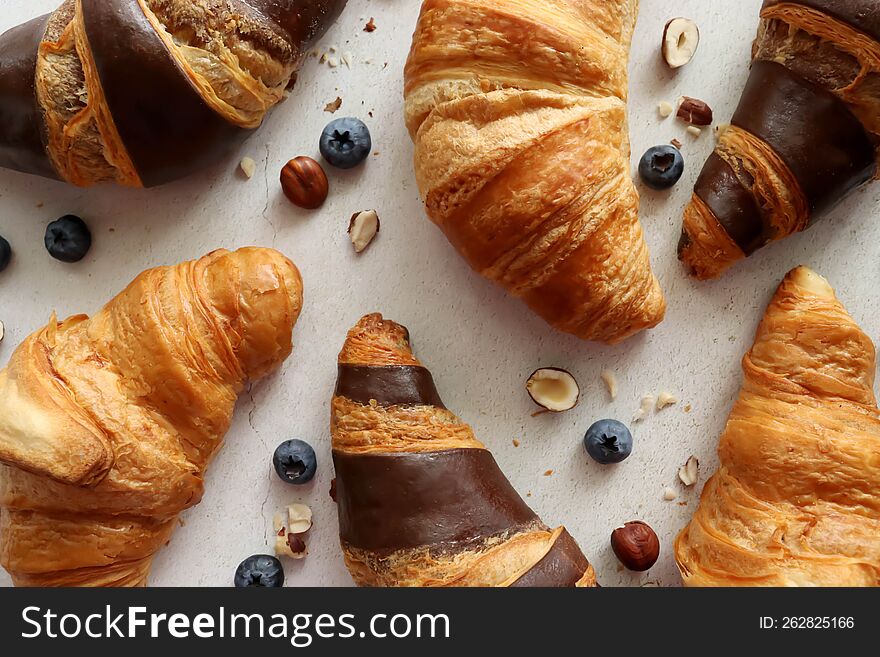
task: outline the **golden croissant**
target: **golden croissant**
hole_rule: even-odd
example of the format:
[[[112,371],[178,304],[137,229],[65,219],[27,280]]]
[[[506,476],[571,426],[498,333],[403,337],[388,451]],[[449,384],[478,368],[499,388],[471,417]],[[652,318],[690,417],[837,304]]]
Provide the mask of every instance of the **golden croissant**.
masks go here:
[[[363,586],[446,586],[585,587],[597,585],[594,570],[565,528],[548,529],[516,493],[487,449],[474,436],[472,429],[442,404],[430,373],[413,354],[406,329],[377,315],[367,315],[349,333],[338,360],[338,380],[331,407],[332,448],[336,476],[333,493],[338,506],[341,542],[346,564],[356,584]]]
[[[757,39],[754,44],[751,73],[738,108],[697,181],[691,203],[685,211],[679,256],[700,279],[717,277],[730,266],[772,242],[804,230],[857,187],[877,178],[880,155],[880,13],[877,0],[764,0]]]
[[[144,586],[154,555],[170,538],[180,512],[199,503],[204,489],[204,471],[230,425],[234,405],[246,382],[260,378],[277,367],[292,352],[291,333],[302,306],[300,273],[288,259],[271,249],[249,248],[233,252],[217,251],[193,262],[147,270],[92,318],[77,315],[59,323],[54,319],[19,345],[0,377],[0,524],[0,561],[18,586]]]
[[[519,298],[555,328],[585,339],[613,343],[658,324],[664,317],[665,300],[650,266],[648,251],[638,218],[639,196],[630,177],[630,150],[627,121],[627,62],[639,1],[598,2],[594,0],[426,0],[423,4],[405,72],[406,122],[415,144],[415,172],[428,215],[475,270]]]
[[[136,187],[161,185],[214,163],[221,155],[234,149],[260,125],[267,112],[284,97],[311,42],[320,37],[342,10],[347,0],[66,0],[56,11],[28,22],[0,36],[0,166],[86,186],[107,182]]]
[[[697,513],[675,542],[676,559],[687,586],[880,586],[880,418],[873,390],[876,363],[874,345],[843,308],[827,281],[803,266],[788,274],[774,297],[759,328],[752,349],[743,359],[744,382],[719,446],[720,469],[705,485]]]

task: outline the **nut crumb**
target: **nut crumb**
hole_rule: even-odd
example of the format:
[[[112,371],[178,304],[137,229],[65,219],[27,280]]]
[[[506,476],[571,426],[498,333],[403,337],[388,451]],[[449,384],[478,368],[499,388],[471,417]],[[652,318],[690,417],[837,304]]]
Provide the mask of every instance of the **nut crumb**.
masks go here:
[[[1,343],[3,339],[5,334],[5,327],[2,321],[0,321],[0,341]]]
[[[664,491],[663,498],[666,501],[672,501],[676,499],[677,495],[675,491],[671,487],[666,487]]]
[[[615,374],[611,371],[606,369],[602,371],[600,375],[607,388],[611,400],[613,401],[617,398],[618,390],[618,383]]]
[[[554,471],[551,469],[548,470],[544,472],[544,474],[546,477],[552,476]]]
[[[348,229],[349,236],[355,249],[356,253],[361,253],[368,247],[380,230],[381,225],[377,212],[373,210],[354,213],[351,218]]]
[[[512,443],[514,447],[519,447],[520,445],[520,441],[516,439],[514,439],[513,438]]]
[[[679,467],[678,476],[682,483],[687,487],[693,486],[698,482],[699,466],[699,460],[694,456],[690,456],[684,466]]]
[[[689,404],[685,405],[683,409],[685,413],[690,413],[692,410],[692,406],[689,402]]]
[[[657,109],[660,116],[665,119],[672,115],[674,108],[672,104],[667,101],[661,101],[658,105]]]
[[[309,506],[301,504],[293,504],[288,506],[288,531],[293,534],[303,534],[309,531],[312,526],[312,512]]]
[[[248,156],[242,158],[239,164],[240,169],[244,175],[247,179],[251,179],[255,172],[256,166],[256,162],[250,157],[246,157]]]
[[[645,395],[641,398],[640,407],[635,413],[632,421],[635,423],[643,421],[648,415],[655,404],[655,398],[651,395]]]
[[[699,127],[693,126],[689,126],[687,129],[688,134],[689,134],[695,137],[699,137],[702,135],[702,131]]]
[[[660,411],[668,407],[679,403],[679,399],[669,392],[664,390],[659,393],[656,404],[656,410]]]
[[[341,60],[347,68],[351,69],[353,61],[353,54],[347,50],[346,52],[342,54]]]
[[[324,111],[330,113],[334,113],[340,109],[342,105],[342,101],[341,97],[337,97],[335,100],[325,105]]]
[[[674,147],[680,150],[681,150],[682,146],[683,146],[681,142],[677,139],[673,138],[670,142]]]
[[[338,67],[340,63],[339,58],[335,57],[328,57],[327,60],[327,65],[331,68],[336,68]]]
[[[374,17],[371,17],[364,27],[363,31],[369,33],[375,32],[377,28]]]

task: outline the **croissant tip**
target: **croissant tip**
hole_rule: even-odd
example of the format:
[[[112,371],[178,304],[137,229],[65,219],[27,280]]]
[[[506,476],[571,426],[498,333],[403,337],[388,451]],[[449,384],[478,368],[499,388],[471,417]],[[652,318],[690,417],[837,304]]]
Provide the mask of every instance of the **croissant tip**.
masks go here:
[[[791,271],[786,278],[802,288],[817,296],[832,299],[837,298],[834,289],[826,279],[811,269],[805,266],[799,266]]]
[[[340,363],[344,362],[377,365],[404,364],[418,364],[411,347],[409,330],[402,325],[384,318],[381,313],[372,313],[362,317],[349,332],[339,358]]]

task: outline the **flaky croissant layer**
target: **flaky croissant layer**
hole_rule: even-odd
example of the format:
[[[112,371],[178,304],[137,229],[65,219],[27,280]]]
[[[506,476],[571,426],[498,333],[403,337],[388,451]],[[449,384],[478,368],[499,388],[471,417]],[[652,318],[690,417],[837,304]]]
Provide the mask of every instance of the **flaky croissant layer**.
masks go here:
[[[873,390],[876,363],[874,345],[850,317],[825,279],[802,266],[787,275],[767,310],[752,348],[743,360],[744,382],[719,444],[720,469],[706,484],[695,517],[675,541],[676,558],[686,586],[880,586],[880,418]]]
[[[582,338],[614,343],[660,323],[665,313],[665,299],[650,266],[648,250],[638,218],[639,196],[630,176],[627,116],[627,60],[638,7],[637,0],[599,3],[570,0],[509,0],[503,3],[480,0],[424,0],[407,65],[405,84],[407,126],[415,144],[416,177],[428,214],[475,271],[505,288],[556,328]]]
[[[292,351],[292,328],[302,308],[302,285],[298,269],[285,257],[272,249],[248,248],[234,252],[216,251],[199,260],[146,271],[93,317],[75,316],[61,322],[53,321],[23,341],[0,376],[0,535],[0,561],[18,586],[144,585],[155,552],[169,540],[181,512],[201,501],[204,472],[230,425],[235,401],[245,384],[274,370]]]

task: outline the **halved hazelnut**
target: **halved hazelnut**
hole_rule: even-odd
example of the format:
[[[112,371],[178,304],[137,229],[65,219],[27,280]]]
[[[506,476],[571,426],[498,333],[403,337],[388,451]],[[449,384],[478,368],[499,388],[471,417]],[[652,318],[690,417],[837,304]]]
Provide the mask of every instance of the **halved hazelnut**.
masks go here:
[[[292,534],[302,534],[308,532],[312,525],[312,511],[307,505],[299,504],[292,504],[288,506],[288,531]]]
[[[688,18],[672,18],[665,26],[662,44],[662,54],[665,61],[671,68],[676,69],[689,63],[697,51],[700,39],[699,29],[695,22]]]
[[[558,368],[541,368],[532,373],[527,382],[527,389],[528,393],[535,403],[551,412],[562,412],[574,408],[578,403],[580,391],[577,381],[568,371]]]
[[[698,480],[699,461],[696,457],[691,456],[684,465],[679,468],[678,475],[679,478],[684,485],[688,487],[695,485]]]
[[[356,213],[351,217],[348,232],[356,252],[360,253],[366,249],[376,235],[380,230],[380,221],[376,210],[370,210]]]

